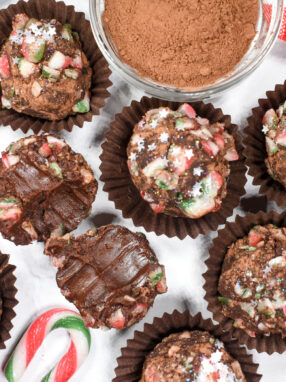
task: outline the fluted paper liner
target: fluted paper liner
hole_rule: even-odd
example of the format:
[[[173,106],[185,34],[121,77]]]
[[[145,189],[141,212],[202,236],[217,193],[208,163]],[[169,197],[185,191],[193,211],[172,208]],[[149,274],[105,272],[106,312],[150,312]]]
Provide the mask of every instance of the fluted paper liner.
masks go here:
[[[129,107],[125,107],[120,114],[115,115],[115,121],[112,122],[105,141],[102,146],[101,163],[100,169],[102,174],[100,179],[104,182],[104,191],[108,192],[110,200],[114,202],[117,209],[121,210],[125,218],[131,218],[136,226],[143,226],[148,233],[152,231],[159,235],[165,234],[169,237],[177,236],[182,239],[189,235],[194,238],[201,234],[205,234],[211,230],[216,230],[219,225],[224,223],[227,217],[231,216],[235,207],[238,206],[240,198],[245,192],[244,186],[246,182],[245,174],[246,170],[243,159],[241,140],[237,132],[237,126],[231,123],[231,117],[223,114],[221,109],[215,109],[212,104],[206,104],[202,102],[196,102],[190,103],[195,109],[199,116],[209,119],[211,123],[219,121],[225,123],[228,131],[234,136],[237,150],[240,157],[238,161],[230,162],[231,173],[228,179],[227,188],[227,196],[223,199],[221,209],[215,213],[211,213],[199,219],[181,218],[176,218],[163,214],[158,214],[154,213],[148,203],[143,200],[132,180],[127,165],[127,156],[126,149],[135,125],[148,110],[164,106],[176,110],[182,104],[180,103],[165,101],[154,98],[143,97],[140,102],[133,101]]]
[[[244,140],[245,147],[244,154],[246,158],[246,163],[249,168],[249,174],[253,176],[253,185],[260,185],[259,193],[266,195],[268,199],[276,202],[280,206],[286,206],[286,190],[282,184],[275,180],[268,174],[266,165],[264,160],[268,157],[265,142],[265,136],[262,130],[263,125],[262,122],[263,117],[266,111],[272,108],[275,110],[286,100],[286,80],[283,85],[279,84],[275,86],[275,90],[266,92],[267,99],[259,99],[258,103],[261,106],[252,109],[252,116],[248,118],[248,125],[244,130],[246,136]]]
[[[29,17],[33,17],[39,19],[56,19],[62,23],[68,23],[72,25],[73,30],[79,33],[80,40],[82,44],[82,48],[88,59],[93,72],[91,90],[90,112],[83,114],[78,114],[69,116],[59,121],[51,121],[30,116],[11,110],[2,109],[0,105],[0,123],[4,125],[11,125],[13,130],[21,129],[25,133],[31,128],[35,134],[42,130],[47,132],[64,130],[71,131],[74,126],[83,127],[84,122],[92,120],[93,115],[98,115],[100,110],[105,104],[105,99],[111,95],[106,89],[112,85],[109,79],[111,72],[105,59],[102,55],[94,39],[89,21],[85,20],[85,14],[81,12],[75,12],[74,6],[68,6],[63,2],[57,2],[54,0],[31,0],[27,2],[20,0],[18,3],[0,11],[0,41],[1,45],[10,35],[12,28],[12,18],[18,13],[26,13]]]
[[[12,320],[16,315],[14,311],[14,307],[18,302],[15,297],[17,290],[14,286],[16,279],[13,273],[16,267],[9,264],[9,256],[4,254],[0,254],[0,298],[1,302],[0,309],[0,350],[5,348],[4,342],[10,338],[10,334],[9,333],[13,326],[12,324]]]
[[[245,217],[237,216],[235,222],[227,222],[224,229],[218,231],[218,236],[213,240],[213,244],[210,250],[210,256],[206,262],[207,270],[203,276],[205,280],[204,289],[206,291],[205,298],[208,304],[208,310],[212,312],[215,320],[217,321],[238,340],[240,344],[245,344],[250,349],[255,349],[259,352],[264,352],[271,354],[274,352],[283,353],[286,349],[286,339],[283,340],[281,335],[277,335],[266,336],[257,334],[255,338],[250,337],[244,330],[238,328],[234,328],[232,319],[224,316],[221,312],[221,304],[218,300],[218,284],[224,259],[229,246],[234,242],[247,235],[252,227],[256,225],[264,225],[272,223],[277,226],[286,226],[286,213],[280,214],[274,211],[267,213],[261,211],[256,214],[248,213]]]
[[[230,355],[240,363],[243,372],[248,382],[257,382],[261,380],[261,375],[257,374],[258,365],[253,363],[252,355],[247,354],[246,350],[240,346],[236,340],[231,339],[230,335],[224,332],[220,326],[214,324],[210,319],[204,320],[199,312],[194,316],[190,315],[189,311],[181,312],[174,310],[172,314],[165,313],[161,318],[155,318],[152,324],[144,324],[144,331],[135,331],[133,339],[127,341],[127,346],[121,349],[121,356],[117,359],[118,365],[115,370],[116,376],[112,382],[134,382],[140,380],[145,358],[162,339],[173,333],[188,330],[202,330],[210,332],[213,336],[221,340],[224,344],[226,349]]]

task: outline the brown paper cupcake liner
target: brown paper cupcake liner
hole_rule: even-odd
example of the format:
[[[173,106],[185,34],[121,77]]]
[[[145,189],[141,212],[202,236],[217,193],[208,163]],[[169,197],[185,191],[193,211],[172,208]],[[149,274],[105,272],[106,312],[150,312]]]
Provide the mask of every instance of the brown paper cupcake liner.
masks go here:
[[[245,217],[237,216],[235,222],[227,222],[224,229],[218,231],[218,236],[213,240],[213,244],[210,250],[210,256],[206,262],[207,270],[203,276],[205,280],[204,288],[205,292],[205,298],[208,304],[208,310],[213,313],[214,319],[224,326],[226,330],[230,332],[234,338],[238,339],[240,344],[245,344],[250,349],[255,349],[259,352],[264,352],[271,354],[274,352],[283,353],[286,349],[286,339],[283,340],[281,335],[262,336],[257,334],[255,338],[250,337],[245,331],[233,327],[233,320],[224,316],[221,312],[221,305],[218,300],[218,284],[225,255],[230,245],[237,240],[247,235],[250,229],[256,225],[265,225],[271,223],[277,226],[286,226],[286,212],[279,214],[274,211],[267,213],[261,211],[256,214],[248,213]]]
[[[248,382],[257,382],[261,380],[261,375],[257,374],[258,365],[253,363],[252,355],[247,354],[246,350],[238,345],[238,341],[231,339],[230,335],[224,332],[220,326],[214,324],[210,319],[204,320],[199,312],[194,316],[190,315],[189,311],[181,312],[174,310],[172,314],[165,313],[161,318],[155,318],[152,324],[145,324],[143,332],[135,331],[133,339],[127,341],[127,346],[121,349],[121,356],[117,359],[118,365],[115,370],[116,376],[112,382],[134,382],[140,380],[145,358],[163,338],[173,333],[185,330],[204,330],[209,332],[224,343],[225,347],[229,354],[239,362]]]
[[[286,80],[283,85],[280,84],[275,86],[275,90],[266,92],[267,99],[259,99],[258,102],[260,106],[252,109],[252,116],[248,118],[248,125],[244,130],[246,136],[243,142],[246,147],[244,151],[244,154],[246,158],[246,163],[249,168],[248,174],[253,176],[253,185],[260,185],[259,193],[266,195],[268,199],[276,202],[280,206],[286,206],[286,191],[283,185],[275,180],[269,175],[265,164],[265,160],[267,157],[267,153],[265,143],[265,136],[262,130],[263,125],[262,122],[263,117],[266,111],[272,108],[275,110],[286,100]]]
[[[241,139],[237,132],[237,126],[231,123],[231,117],[223,114],[221,109],[215,109],[213,105],[200,102],[191,103],[199,116],[209,119],[213,123],[218,121],[225,122],[227,129],[234,137],[236,145],[240,158],[239,160],[230,164],[231,173],[228,179],[227,190],[227,195],[223,200],[221,209],[215,213],[211,213],[199,219],[181,218],[176,218],[163,214],[155,214],[147,202],[142,199],[131,178],[127,165],[127,156],[126,149],[135,125],[148,110],[164,106],[175,110],[182,104],[180,103],[165,101],[154,98],[143,97],[140,102],[133,101],[129,107],[125,107],[120,114],[115,116],[115,121],[111,123],[110,129],[106,135],[106,139],[102,146],[101,163],[100,169],[102,174],[100,179],[104,182],[104,191],[108,192],[110,200],[114,202],[116,208],[122,211],[124,217],[132,219],[135,226],[143,226],[148,233],[152,231],[159,235],[165,234],[169,237],[177,236],[182,239],[189,235],[194,239],[200,234],[205,234],[211,230],[216,230],[218,226],[226,221],[227,217],[231,216],[235,207],[238,206],[240,198],[245,192],[244,186],[246,182],[245,172],[246,168],[243,160]]]
[[[17,13],[25,13],[30,17],[40,19],[44,18],[49,19],[55,18],[62,23],[67,23],[71,24],[73,29],[79,34],[83,49],[90,63],[93,73],[92,79],[90,109],[88,113],[69,116],[62,120],[58,121],[51,121],[38,118],[19,113],[13,110],[8,110],[0,108],[0,120],[3,125],[10,125],[13,130],[21,129],[25,133],[31,128],[35,134],[42,130],[47,132],[54,131],[58,132],[64,130],[71,131],[74,126],[83,127],[84,122],[92,120],[93,115],[98,115],[100,110],[105,104],[105,99],[111,95],[107,90],[112,84],[109,78],[111,72],[105,59],[102,55],[94,39],[89,21],[86,20],[83,12],[75,12],[74,6],[68,6],[63,2],[57,2],[54,0],[30,0],[27,2],[20,0],[18,3],[0,11],[0,42],[1,44],[10,36],[12,19]]]
[[[10,338],[10,334],[9,333],[13,326],[12,324],[12,320],[16,315],[14,309],[18,302],[15,298],[17,291],[14,285],[16,280],[16,278],[13,273],[16,267],[9,264],[9,256],[4,254],[0,254],[0,298],[1,302],[0,309],[0,350],[5,348],[4,342]]]

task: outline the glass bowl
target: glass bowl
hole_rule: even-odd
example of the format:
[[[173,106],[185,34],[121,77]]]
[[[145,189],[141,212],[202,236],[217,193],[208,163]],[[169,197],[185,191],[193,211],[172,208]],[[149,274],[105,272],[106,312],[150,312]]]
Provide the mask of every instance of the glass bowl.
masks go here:
[[[235,69],[222,78],[211,84],[200,88],[190,89],[179,88],[169,85],[159,83],[154,81],[149,78],[141,77],[133,68],[121,61],[119,54],[107,30],[104,25],[102,16],[104,11],[105,0],[90,0],[90,14],[92,29],[96,40],[101,51],[113,70],[125,80],[132,85],[143,90],[148,94],[155,97],[168,100],[181,102],[209,98],[217,95],[237,84],[255,70],[260,64],[273,45],[278,35],[282,17],[283,7],[283,0],[259,0],[259,15],[256,29],[257,33],[248,51]],[[271,17],[269,11],[267,17],[263,12],[263,6],[266,6],[268,10],[272,10]]]

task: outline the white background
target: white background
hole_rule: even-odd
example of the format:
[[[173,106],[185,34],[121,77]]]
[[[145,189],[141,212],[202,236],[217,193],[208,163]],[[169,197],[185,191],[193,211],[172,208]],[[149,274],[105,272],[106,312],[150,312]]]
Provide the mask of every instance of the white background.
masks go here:
[[[206,269],[204,263],[208,255],[208,250],[215,233],[199,237],[195,240],[187,238],[182,241],[176,238],[170,239],[163,236],[159,237],[151,233],[146,233],[147,237],[161,263],[165,265],[169,290],[167,294],[157,297],[154,307],[150,309],[146,317],[138,324],[124,332],[92,330],[92,347],[87,361],[70,381],[99,382],[110,382],[114,376],[114,370],[121,347],[126,345],[126,340],[133,337],[134,330],[141,330],[145,321],[151,323],[154,317],[162,315],[165,311],[171,312],[176,308],[180,310],[189,309],[192,314],[201,312],[205,318],[210,317],[204,300],[203,281],[202,275]],[[11,339],[6,342],[6,350],[0,350],[0,366],[1,366],[31,321],[43,311],[56,306],[63,306],[73,308],[60,293],[55,280],[55,270],[50,263],[48,257],[43,254],[44,244],[38,243],[23,247],[17,247],[12,243],[0,237],[0,251],[11,254],[10,262],[17,266],[16,272],[18,293],[17,298],[19,303],[15,308],[17,315],[13,321],[14,327],[11,332]],[[212,101],[216,107],[221,107],[224,113],[232,115],[232,121],[240,126],[240,132],[246,124],[246,119],[251,113],[251,109],[257,105],[257,99],[265,97],[266,90],[273,90],[275,83],[283,83],[286,78],[286,44],[278,40],[271,52],[256,72],[238,86]],[[101,146],[106,131],[115,114],[118,113],[134,99],[138,100],[144,95],[140,90],[132,89],[114,74],[110,77],[114,85],[110,89],[112,96],[107,101],[107,105],[91,123],[86,123],[83,129],[75,127],[71,133],[65,132],[61,134],[75,151],[82,153],[91,166],[98,181],[100,174],[99,170]],[[102,191],[102,183],[99,181],[99,189],[91,216],[82,223],[76,233],[83,233],[91,227],[110,223],[123,224],[132,230],[145,232],[143,228],[135,228],[130,219],[123,219],[120,211],[115,210],[113,202],[108,201],[107,194]],[[50,365],[64,353],[68,345],[68,338],[64,332],[59,331],[50,337],[22,381],[38,382],[49,369]],[[253,351],[254,360],[260,364],[259,371],[263,375],[262,382],[286,381],[286,368],[285,355],[275,354],[271,356]],[[24,136],[21,132],[13,132],[11,128],[0,126],[0,152],[4,150],[10,143]],[[77,11],[84,11],[88,17],[88,0],[64,0],[68,4],[73,4]],[[250,177],[248,177],[247,192],[252,195],[257,193],[257,187],[252,186]],[[0,7],[5,8],[16,1],[0,0]],[[6,380],[0,370],[0,382]],[[277,208],[275,204],[271,204],[269,208]],[[238,208],[235,213],[244,214]]]

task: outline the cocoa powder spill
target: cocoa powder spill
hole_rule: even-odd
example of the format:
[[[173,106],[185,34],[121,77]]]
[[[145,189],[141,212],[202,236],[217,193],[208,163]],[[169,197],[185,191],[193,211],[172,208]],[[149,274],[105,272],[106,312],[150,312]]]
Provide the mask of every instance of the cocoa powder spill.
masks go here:
[[[104,22],[123,61],[133,67],[144,77],[148,77],[153,80],[179,87],[195,88],[212,83],[229,73],[241,60],[248,49],[255,35],[255,28],[258,17],[258,0],[105,0]]]

